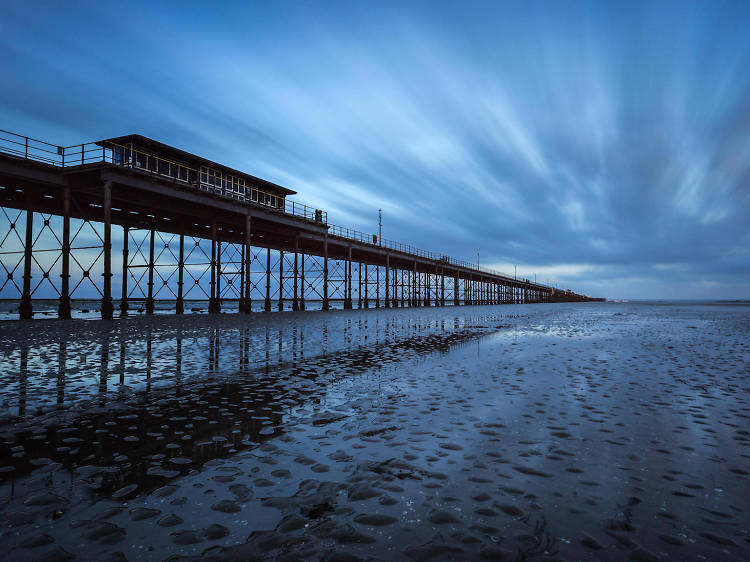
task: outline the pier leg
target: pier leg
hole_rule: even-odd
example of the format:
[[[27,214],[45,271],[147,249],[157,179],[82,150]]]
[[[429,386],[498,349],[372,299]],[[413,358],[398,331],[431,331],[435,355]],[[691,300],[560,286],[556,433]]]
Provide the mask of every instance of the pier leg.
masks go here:
[[[112,244],[111,243],[111,191],[112,185],[110,181],[104,182],[104,199],[103,203],[104,225],[104,240],[103,257],[104,265],[103,294],[101,306],[101,317],[108,320],[113,318],[114,307],[112,302],[111,285],[112,278],[111,255]]]
[[[364,265],[365,266],[364,289],[364,307],[369,308],[368,288],[369,282],[369,265],[366,261]]]
[[[362,263],[358,261],[358,309],[362,309]]]
[[[240,275],[240,283],[238,303],[238,313],[245,313],[245,288],[246,284],[245,279],[246,247],[246,246],[243,242],[240,246],[241,251],[239,271]]]
[[[178,270],[178,281],[176,307],[176,314],[184,314],[184,308],[183,289],[184,285],[184,232],[181,231],[179,241]]]
[[[301,272],[300,283],[301,281],[300,290],[300,310],[304,311],[306,307],[305,304],[305,255],[304,250],[301,254]]]
[[[221,283],[222,267],[221,263],[222,247],[222,243],[220,239],[217,239],[216,268],[216,313],[220,312],[222,300],[221,296],[222,294]]]
[[[376,264],[375,266],[376,268],[376,295],[375,293],[376,301],[376,305],[375,303],[376,308],[380,308],[380,266]]]
[[[279,289],[278,310],[282,312],[284,307],[283,298],[283,289],[284,291],[283,282],[284,280],[283,275],[284,253],[282,249],[279,253]]]
[[[431,307],[431,284],[430,273],[428,272],[424,274],[424,307]]]
[[[460,306],[460,290],[459,285],[460,275],[457,269],[454,278],[454,290],[453,294],[454,298],[454,306]]]
[[[413,292],[411,296],[411,306],[414,307],[418,306],[418,290],[417,292],[418,277],[416,261],[414,261],[413,266],[412,284]]]
[[[217,270],[216,266],[217,250],[217,230],[215,221],[213,221],[211,227],[211,242],[210,287],[210,294],[208,310],[209,314],[215,314],[219,312],[217,288]]]
[[[390,264],[389,254],[386,254],[385,279],[385,308],[390,308]]]
[[[123,228],[122,274],[121,289],[121,298],[119,306],[121,318],[127,316],[129,307],[128,300],[128,272],[129,250],[129,228],[126,224]]]
[[[271,310],[270,285],[270,276],[271,274],[270,269],[271,265],[270,250],[270,246],[267,250],[266,276],[266,294],[264,304],[264,310],[269,313]]]
[[[71,319],[70,292],[70,187],[65,187],[63,191],[63,211],[62,256],[61,293],[58,309],[58,317],[61,319]]]
[[[324,274],[323,297],[323,301],[322,306],[323,310],[329,310],[328,289],[328,237],[326,232],[324,239]]]
[[[411,285],[409,281],[409,274],[405,268],[402,271],[401,300],[401,304],[402,308],[407,306],[407,302],[411,303]]]
[[[34,217],[33,204],[31,197],[27,196],[26,221],[26,226],[24,250],[24,264],[23,287],[22,297],[19,308],[19,315],[20,319],[31,319],[33,315],[31,296],[31,276],[32,260],[33,238],[33,221]]]
[[[394,267],[392,273],[393,281],[392,279],[393,287],[392,301],[391,304],[394,309],[398,306],[398,269]]]
[[[248,214],[245,221],[245,231],[244,252],[245,256],[244,265],[244,298],[243,309],[244,313],[249,314],[251,311],[252,306],[251,295],[251,289],[252,285],[251,280],[252,247],[251,240],[252,217]]]
[[[444,268],[441,267],[440,272],[440,284],[441,282],[440,289],[441,293],[440,300],[440,306],[443,307],[445,306],[445,279]]]
[[[298,262],[299,240],[299,235],[295,235],[294,258],[294,267],[293,290],[293,296],[292,311],[299,311],[298,288]]]
[[[153,226],[150,231],[149,253],[147,294],[146,305],[146,314],[154,314],[154,309],[153,289],[154,281],[154,275],[155,231]]]
[[[348,256],[347,260],[345,264],[345,275],[346,279],[345,286],[345,292],[344,309],[352,309],[352,249],[350,244],[348,250]]]

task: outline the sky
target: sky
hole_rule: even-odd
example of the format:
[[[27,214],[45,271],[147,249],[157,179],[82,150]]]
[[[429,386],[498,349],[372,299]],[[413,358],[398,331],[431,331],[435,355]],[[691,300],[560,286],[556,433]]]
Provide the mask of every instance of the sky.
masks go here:
[[[475,262],[513,274],[606,298],[750,298],[750,3],[706,2],[236,2],[36,2],[5,0],[0,21],[0,128],[66,145],[137,132],[294,189],[295,199],[327,210],[329,222],[377,234],[378,208],[383,210],[383,237]]]

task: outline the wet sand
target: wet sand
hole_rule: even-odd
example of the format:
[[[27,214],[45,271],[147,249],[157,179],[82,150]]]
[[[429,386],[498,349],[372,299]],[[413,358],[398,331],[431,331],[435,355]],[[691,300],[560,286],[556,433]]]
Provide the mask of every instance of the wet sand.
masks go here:
[[[0,417],[0,553],[6,559],[176,559],[199,556],[215,559],[549,560],[748,560],[750,550],[750,305],[592,303],[258,315],[251,316],[133,318],[123,321],[0,323]]]

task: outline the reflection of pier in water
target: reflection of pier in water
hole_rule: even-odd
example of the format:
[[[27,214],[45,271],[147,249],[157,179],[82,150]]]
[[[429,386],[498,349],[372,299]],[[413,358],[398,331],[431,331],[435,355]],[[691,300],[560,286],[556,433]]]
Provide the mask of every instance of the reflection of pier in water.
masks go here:
[[[22,347],[17,354],[18,369],[18,412],[6,414],[6,443],[0,446],[2,456],[14,461],[14,479],[29,472],[41,462],[56,462],[72,469],[86,465],[105,467],[97,473],[97,489],[109,492],[136,482],[141,489],[156,486],[209,460],[237,452],[282,431],[278,424],[290,418],[302,404],[329,402],[337,384],[353,375],[423,353],[438,352],[478,334],[487,315],[467,320],[457,318],[449,325],[437,318],[393,318],[375,322],[369,318],[346,318],[342,331],[342,345],[329,348],[328,326],[264,328],[259,335],[248,328],[215,327],[199,338],[193,329],[162,330],[146,328],[139,338],[131,337],[138,330],[102,331],[98,340],[82,346],[77,336],[69,335],[43,345]],[[32,374],[38,365],[51,358],[46,372]],[[40,377],[54,381],[54,388],[33,383]],[[39,404],[28,403],[31,394]],[[227,331],[235,332],[235,337],[227,338]]]

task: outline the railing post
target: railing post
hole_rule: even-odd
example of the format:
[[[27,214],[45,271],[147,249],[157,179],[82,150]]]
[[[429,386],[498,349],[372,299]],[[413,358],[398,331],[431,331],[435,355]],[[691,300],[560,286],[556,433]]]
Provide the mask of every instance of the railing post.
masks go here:
[[[111,289],[112,272],[111,267],[111,201],[112,181],[105,181],[104,186],[104,203],[103,207],[104,215],[104,266],[103,295],[101,307],[101,313],[102,319],[113,319],[113,307]]]
[[[29,138],[27,137],[25,137],[25,159],[28,159],[28,146]]]
[[[81,146],[81,165],[84,165],[85,161],[84,155],[85,153],[85,146],[83,143]]]
[[[58,310],[58,317],[61,319],[71,319],[70,292],[70,211],[70,188],[66,185],[63,189],[63,226],[61,256],[62,261],[61,288]]]

